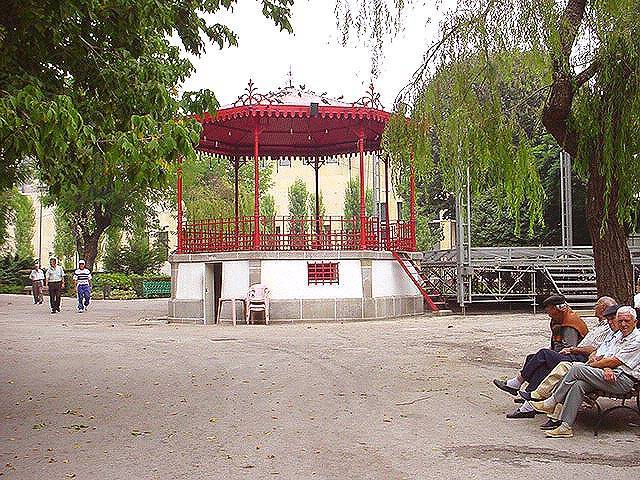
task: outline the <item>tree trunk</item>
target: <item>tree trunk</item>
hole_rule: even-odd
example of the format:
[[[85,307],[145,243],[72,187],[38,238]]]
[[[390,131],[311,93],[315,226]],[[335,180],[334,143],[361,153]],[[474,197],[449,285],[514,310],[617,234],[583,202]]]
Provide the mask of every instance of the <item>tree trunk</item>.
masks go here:
[[[630,305],[633,295],[633,270],[627,240],[627,232],[625,226],[617,219],[617,207],[619,191],[616,179],[612,179],[608,209],[605,204],[606,180],[599,170],[602,147],[600,147],[590,162],[586,202],[587,224],[592,242],[597,280],[597,286],[598,296],[607,295],[613,297],[621,304]]]
[[[86,261],[86,268],[92,271],[94,266],[95,261],[98,253],[98,245],[101,234],[94,233],[85,238],[83,242],[82,258]]]

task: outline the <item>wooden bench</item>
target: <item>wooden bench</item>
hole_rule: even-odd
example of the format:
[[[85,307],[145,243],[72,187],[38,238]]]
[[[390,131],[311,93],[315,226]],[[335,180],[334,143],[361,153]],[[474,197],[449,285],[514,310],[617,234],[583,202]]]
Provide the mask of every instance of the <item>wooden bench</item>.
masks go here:
[[[588,395],[588,403],[597,409],[597,414],[598,418],[594,427],[594,436],[598,435],[601,425],[605,418],[607,416],[612,412],[618,410],[628,410],[632,412],[640,419],[640,382],[636,381],[632,389],[628,393],[616,395],[609,392],[597,391]],[[599,398],[608,398],[621,402],[618,404],[603,410],[598,401]],[[627,402],[635,399],[635,407],[627,405]]]

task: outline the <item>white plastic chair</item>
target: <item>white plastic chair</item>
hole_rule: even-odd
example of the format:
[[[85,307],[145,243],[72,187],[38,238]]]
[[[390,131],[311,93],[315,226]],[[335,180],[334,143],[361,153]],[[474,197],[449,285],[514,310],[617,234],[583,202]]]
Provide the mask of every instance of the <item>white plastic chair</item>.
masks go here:
[[[264,284],[254,284],[249,289],[246,299],[246,320],[248,324],[251,319],[251,312],[264,312],[265,318],[265,322],[268,326],[270,320],[269,311],[269,290]]]

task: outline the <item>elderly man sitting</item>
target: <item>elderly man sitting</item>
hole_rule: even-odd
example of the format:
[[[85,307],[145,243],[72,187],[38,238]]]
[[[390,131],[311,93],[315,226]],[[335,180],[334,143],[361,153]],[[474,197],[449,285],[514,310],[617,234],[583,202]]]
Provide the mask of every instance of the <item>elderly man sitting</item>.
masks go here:
[[[525,411],[533,408],[529,401],[538,401],[546,399],[551,395],[556,387],[576,363],[574,362],[562,361],[550,372],[535,390],[529,392],[520,390],[519,394],[522,399],[526,400],[521,408]],[[598,347],[589,357],[589,361],[598,360],[605,357],[611,356],[616,351],[618,338],[617,333],[619,329],[617,318],[617,311],[620,307],[618,304],[607,307],[603,314],[607,321],[610,333]],[[546,423],[539,427],[543,430],[552,430],[561,425],[560,417],[561,409],[561,405],[557,405],[556,411],[552,414],[547,415],[548,419]]]
[[[551,318],[552,342],[552,349],[544,348],[533,354],[528,355],[521,371],[513,378],[506,381],[496,379],[492,382],[499,388],[515,396],[522,385],[528,381],[527,391],[534,390],[556,365],[562,361],[579,362],[584,362],[610,332],[609,325],[599,326],[587,335],[587,328],[581,318],[567,306],[563,296],[552,296],[544,301],[545,310]],[[514,412],[507,415],[507,418],[532,418],[536,415],[530,404],[525,404]],[[601,321],[604,309],[615,302],[611,297],[601,297],[595,305],[596,314]],[[569,352],[569,348],[577,350]]]
[[[590,361],[586,364],[578,364],[574,365],[550,397],[543,401],[530,403],[536,411],[551,414],[555,411],[558,404],[563,405],[560,417],[561,424],[556,428],[545,432],[548,437],[556,438],[573,437],[573,427],[578,410],[583,401],[586,394],[598,390],[616,394],[625,394],[631,390],[636,380],[640,378],[640,333],[636,328],[637,315],[635,309],[629,306],[625,306],[618,309],[617,316],[619,331],[616,335],[617,341],[610,356]]]

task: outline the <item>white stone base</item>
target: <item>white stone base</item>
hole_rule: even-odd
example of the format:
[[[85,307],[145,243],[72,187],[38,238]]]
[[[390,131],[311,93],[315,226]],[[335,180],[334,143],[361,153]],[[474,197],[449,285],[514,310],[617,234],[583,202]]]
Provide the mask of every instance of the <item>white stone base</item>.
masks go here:
[[[223,298],[244,298],[250,284],[263,283],[270,289],[270,318],[272,322],[362,320],[384,319],[400,316],[424,314],[423,297],[390,252],[366,251],[292,251],[288,252],[249,252],[217,253],[190,255],[172,255],[170,259],[172,267],[172,296],[168,304],[168,317],[171,322],[215,323],[216,292]],[[327,285],[309,285],[307,277],[307,262],[338,262],[339,283]],[[220,316],[224,321],[231,317],[230,306],[226,303]],[[222,276],[221,285],[215,286],[216,271]],[[238,305],[237,317],[242,320],[242,311]],[[418,261],[420,254],[413,254]]]

